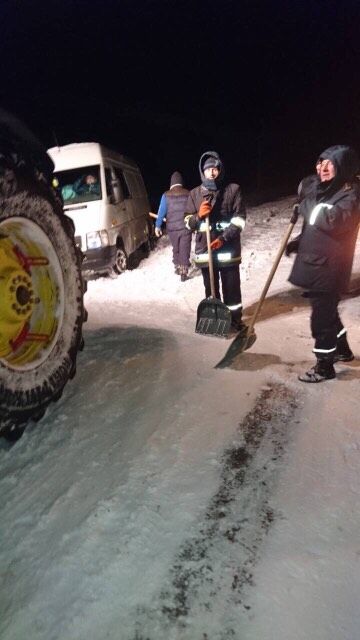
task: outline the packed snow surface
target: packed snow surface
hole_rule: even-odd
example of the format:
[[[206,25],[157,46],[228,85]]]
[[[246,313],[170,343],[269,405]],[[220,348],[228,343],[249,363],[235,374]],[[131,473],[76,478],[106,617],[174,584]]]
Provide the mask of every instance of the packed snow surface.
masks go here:
[[[0,638],[9,640],[358,640],[360,624],[360,508],[359,361],[337,366],[338,378],[318,385],[301,385],[296,376],[313,362],[308,303],[287,281],[292,259],[283,256],[256,326],[257,342],[227,369],[215,369],[230,341],[196,335],[194,329],[197,307],[204,294],[201,275],[195,270],[184,284],[173,272],[169,242],[164,236],[148,258],[116,280],[101,278],[90,280],[86,300],[89,317],[85,330],[86,349],[79,355],[76,379],[68,384],[61,400],[11,448],[4,440],[0,446],[1,489],[0,606]],[[251,209],[243,236],[242,288],[246,318],[252,314],[288,225],[293,200],[286,199]],[[359,298],[353,293],[342,302],[342,315],[354,352],[360,355]],[[360,272],[358,255],[353,269],[353,290]]]

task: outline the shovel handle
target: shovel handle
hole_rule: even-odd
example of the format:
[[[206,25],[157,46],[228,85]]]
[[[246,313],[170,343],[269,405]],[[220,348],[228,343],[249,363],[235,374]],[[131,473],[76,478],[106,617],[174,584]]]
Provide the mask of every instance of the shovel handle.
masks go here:
[[[291,234],[295,225],[297,221],[298,215],[297,205],[295,205],[291,219],[286,232],[280,246],[274,262],[261,294],[254,313],[249,324],[247,334],[250,336],[253,330],[254,326],[271,283],[285,249]]]
[[[214,274],[213,261],[211,245],[210,231],[209,216],[206,216],[206,234],[207,244],[208,256],[209,270],[210,282],[211,294],[212,298],[216,298],[215,291],[215,285]]]
[[[150,212],[147,214],[151,217],[156,219],[158,216],[158,215],[152,212]],[[163,222],[166,222],[166,217],[164,217],[163,220]]]

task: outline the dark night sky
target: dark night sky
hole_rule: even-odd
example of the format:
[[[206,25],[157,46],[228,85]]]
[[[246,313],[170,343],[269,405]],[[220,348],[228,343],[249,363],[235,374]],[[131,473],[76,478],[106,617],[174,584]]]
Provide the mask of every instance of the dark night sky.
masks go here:
[[[175,169],[181,170],[191,188],[199,181],[197,165],[200,154],[207,149],[217,149],[224,159],[228,177],[240,182],[250,194],[255,189],[294,189],[299,179],[310,171],[318,153],[329,144],[348,143],[360,150],[360,0],[270,0],[207,0],[167,0],[86,0],[41,0],[1,0],[0,15],[2,30],[0,50],[2,64],[1,105],[22,118],[46,145],[63,144],[76,141],[97,140],[134,157],[142,168],[145,180],[154,199],[167,186],[170,174]]]

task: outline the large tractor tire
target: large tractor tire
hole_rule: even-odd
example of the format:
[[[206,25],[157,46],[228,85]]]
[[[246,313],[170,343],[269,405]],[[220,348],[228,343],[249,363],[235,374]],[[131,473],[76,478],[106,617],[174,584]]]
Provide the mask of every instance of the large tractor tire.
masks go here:
[[[83,283],[81,275],[81,254],[74,241],[74,227],[72,221],[63,213],[61,201],[51,187],[50,178],[30,165],[27,158],[6,148],[6,152],[2,153],[0,137],[0,434],[12,440],[19,438],[29,420],[39,421],[50,403],[60,398],[65,385],[75,374],[77,353],[82,347],[82,324],[85,317],[83,302]]]

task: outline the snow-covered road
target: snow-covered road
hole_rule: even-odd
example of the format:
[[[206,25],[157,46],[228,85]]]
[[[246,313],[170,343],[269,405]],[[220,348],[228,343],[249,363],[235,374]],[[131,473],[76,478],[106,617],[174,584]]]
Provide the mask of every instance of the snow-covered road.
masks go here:
[[[301,385],[296,377],[312,360],[307,304],[286,281],[291,261],[282,259],[257,327],[258,342],[229,369],[213,369],[230,343],[194,334],[197,303],[203,298],[202,280],[197,274],[184,284],[172,272],[169,244],[164,237],[148,259],[116,280],[101,278],[90,282],[85,301],[90,315],[85,332],[86,348],[79,356],[77,377],[67,386],[63,398],[12,448],[1,442],[0,637],[4,640],[261,640],[358,640],[360,576],[360,508],[359,361],[338,368],[338,379],[319,385]],[[252,312],[290,217],[291,199],[252,209],[243,240],[243,294],[247,314]],[[343,315],[355,353],[360,354],[359,299],[354,296],[343,303]],[[357,255],[354,272],[359,272]]]

